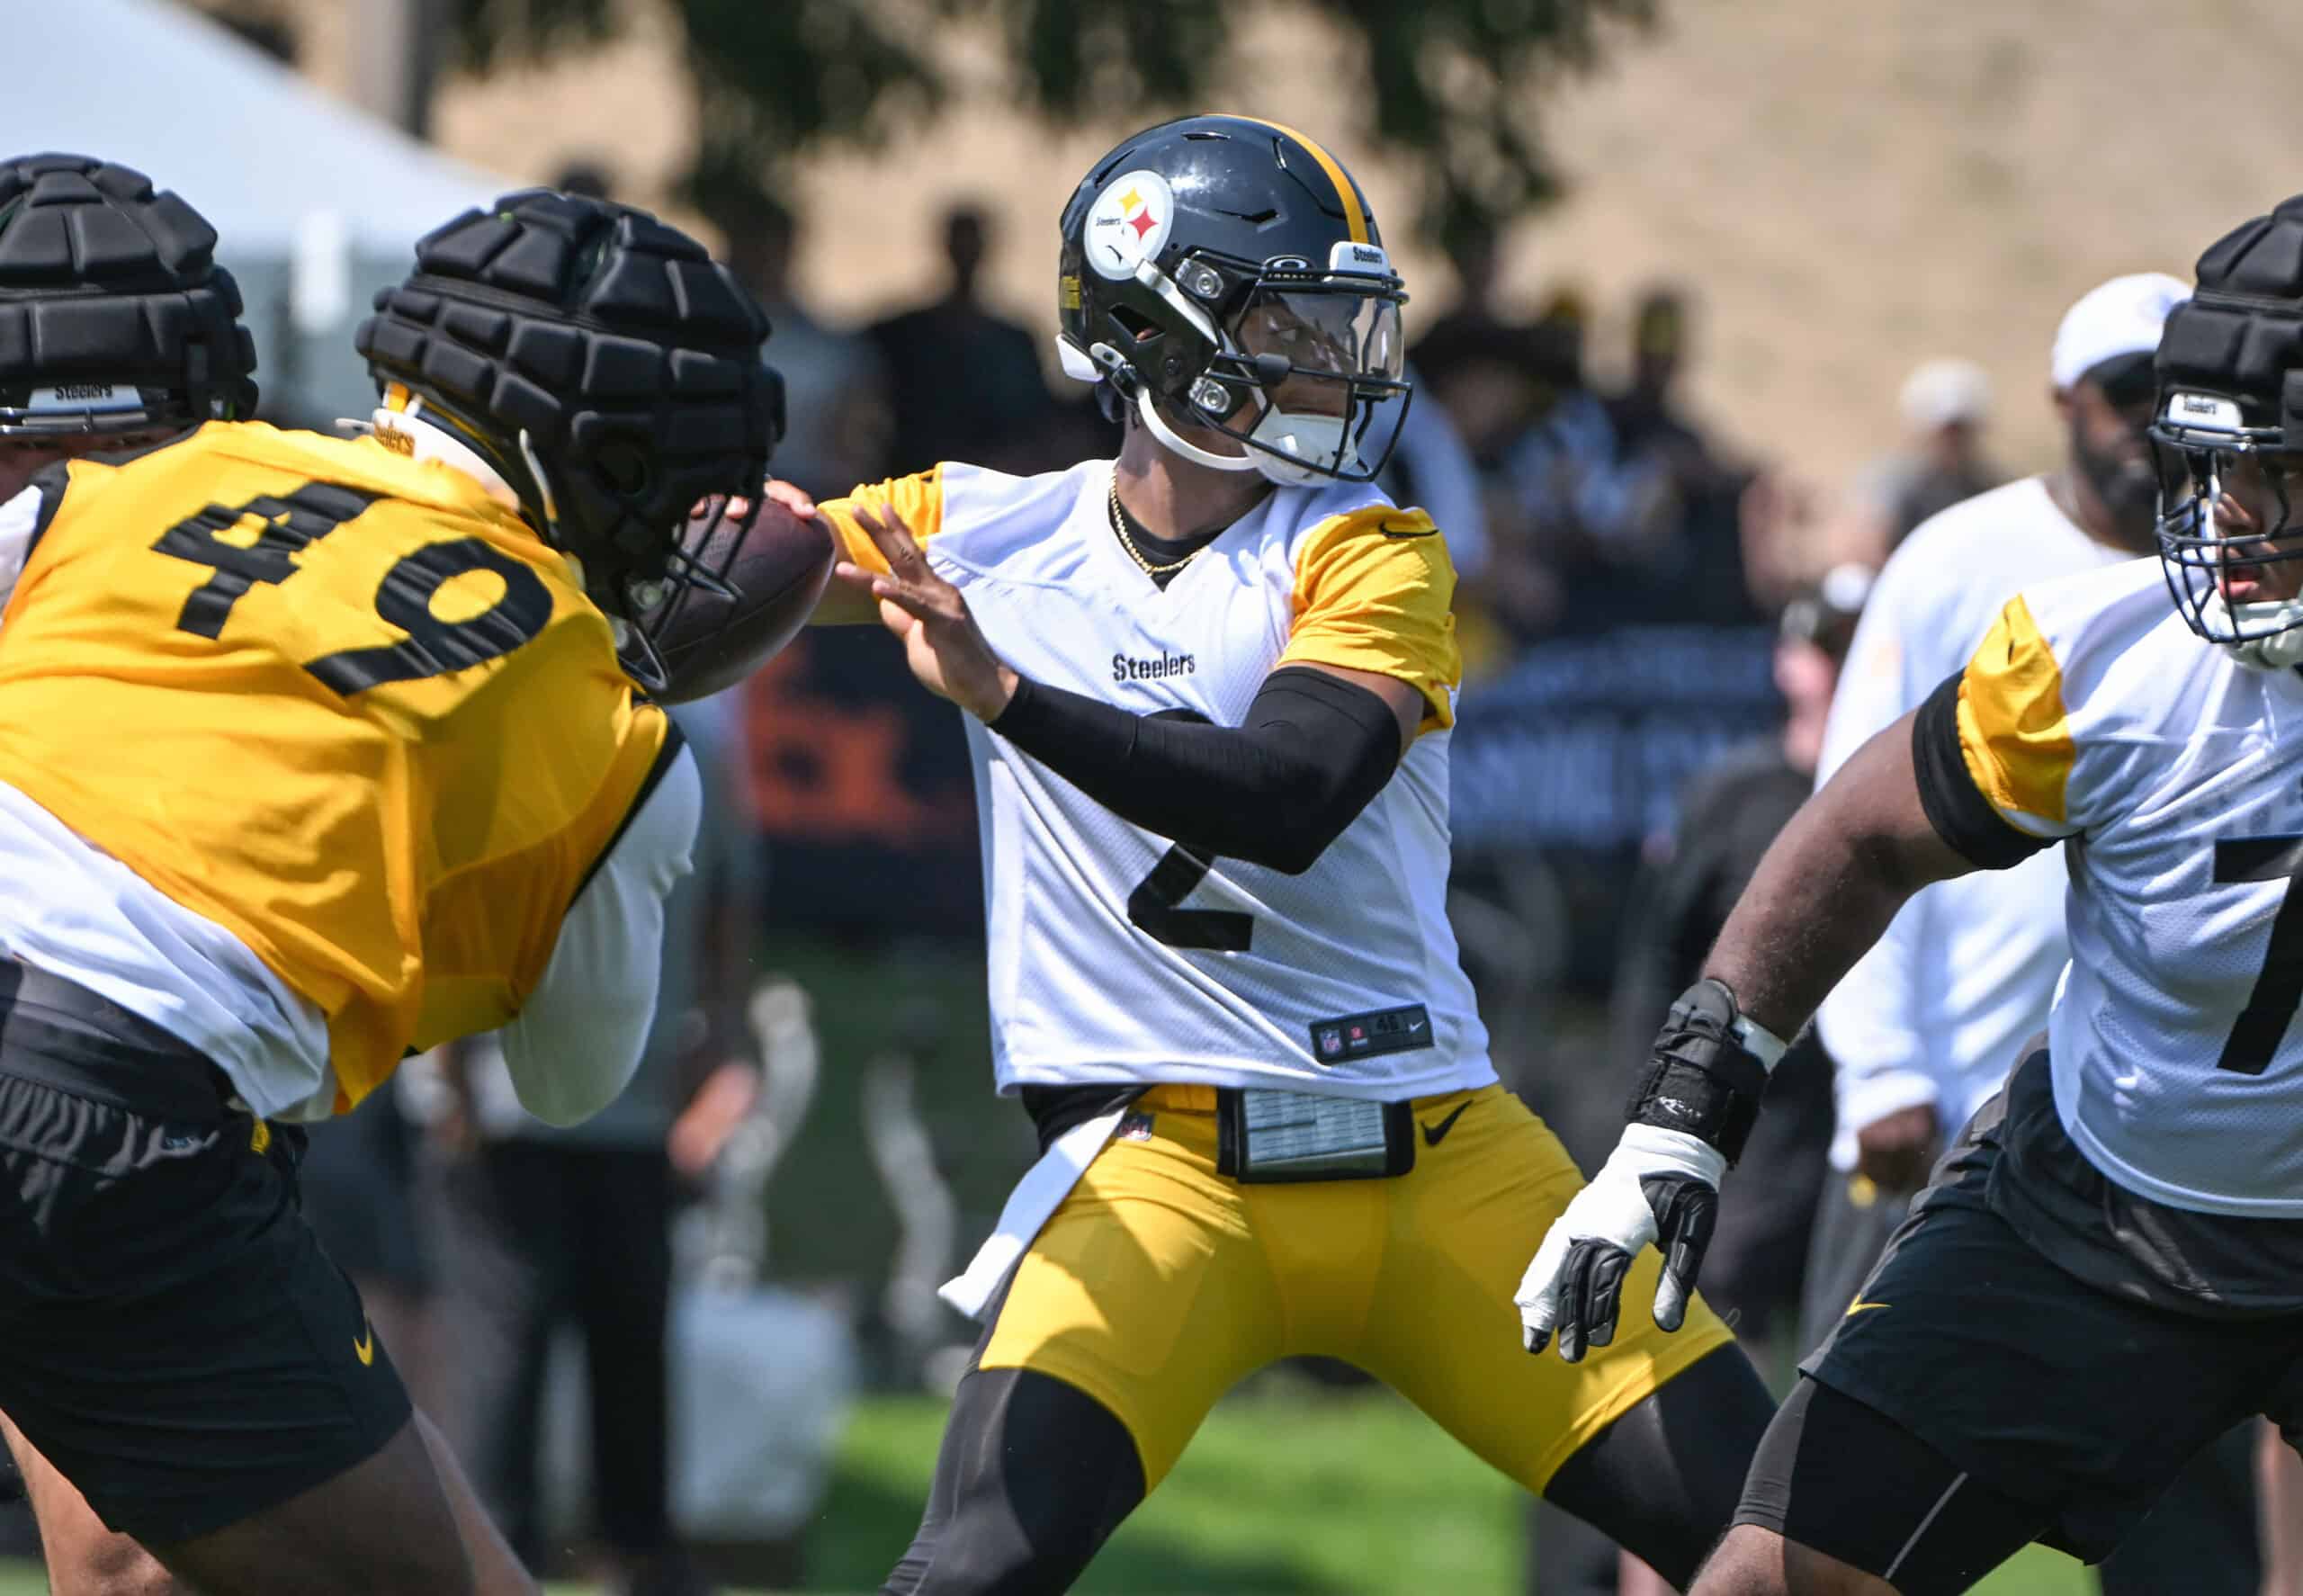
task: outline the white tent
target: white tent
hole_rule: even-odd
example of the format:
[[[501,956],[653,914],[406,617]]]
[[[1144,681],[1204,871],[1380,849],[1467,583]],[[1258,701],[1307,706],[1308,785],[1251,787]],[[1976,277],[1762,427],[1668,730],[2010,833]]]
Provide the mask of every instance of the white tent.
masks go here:
[[[0,156],[59,150],[98,156],[138,168],[182,196],[218,229],[220,258],[239,278],[259,346],[259,384],[300,411],[348,408],[363,414],[364,375],[349,345],[349,330],[375,287],[405,274],[415,239],[462,211],[517,185],[453,160],[353,107],[331,99],[209,19],[164,0],[0,0],[0,37],[11,72],[0,102]]]
[[[202,15],[161,0],[70,0],[63,4],[11,1],[4,35],[12,69],[0,104],[0,153],[62,149],[100,155],[139,168],[184,196],[240,251],[285,254],[294,247],[300,216],[312,210],[341,209],[354,247],[399,251],[468,205],[484,202],[512,185],[444,157],[392,128],[318,92],[293,73]]]

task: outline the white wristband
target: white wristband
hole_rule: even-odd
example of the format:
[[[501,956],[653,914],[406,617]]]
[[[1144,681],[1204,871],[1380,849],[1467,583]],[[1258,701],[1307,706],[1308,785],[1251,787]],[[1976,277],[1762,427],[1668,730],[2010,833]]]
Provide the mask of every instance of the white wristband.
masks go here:
[[[1770,1073],[1780,1061],[1788,1045],[1787,1042],[1747,1016],[1739,1016],[1730,1029],[1734,1039]]]

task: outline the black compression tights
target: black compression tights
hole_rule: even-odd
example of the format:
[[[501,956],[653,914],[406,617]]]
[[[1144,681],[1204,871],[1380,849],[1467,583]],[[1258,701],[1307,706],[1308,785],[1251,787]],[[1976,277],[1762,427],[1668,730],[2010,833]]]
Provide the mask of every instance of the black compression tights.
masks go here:
[[[1016,1369],[974,1370],[959,1387],[940,1450],[926,1513],[915,1540],[883,1588],[883,1596],[1053,1596],[1069,1589],[1111,1533],[1144,1496],[1143,1478],[1134,1441],[1117,1418],[1090,1397],[1051,1376]],[[1742,1492],[1746,1465],[1773,1412],[1773,1403],[1741,1350],[1730,1347],[1700,1360],[1615,1422],[1560,1467],[1545,1494],[1636,1553],[1682,1589],[1727,1523]]]
[[[1687,1590],[1699,1564],[1727,1528],[1742,1495],[1747,1466],[1774,1413],[1776,1404],[1742,1349],[1730,1345],[1698,1360],[1617,1421],[1561,1466],[1543,1493],[1547,1501],[1578,1516],[1649,1564],[1677,1589]]]
[[[1050,1376],[1017,1369],[972,1369],[959,1385],[940,1449],[925,1517],[911,1546],[883,1588],[883,1596],[1052,1596],[1068,1590],[1102,1544],[1144,1495],[1143,1475],[1134,1440],[1118,1419],[1095,1400]]]

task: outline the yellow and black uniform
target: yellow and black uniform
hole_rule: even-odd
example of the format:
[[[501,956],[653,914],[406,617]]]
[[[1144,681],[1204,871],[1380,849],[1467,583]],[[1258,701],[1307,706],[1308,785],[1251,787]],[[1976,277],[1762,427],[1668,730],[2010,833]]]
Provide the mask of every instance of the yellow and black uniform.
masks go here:
[[[994,1057],[1000,1090],[1022,1096],[1053,1151],[1026,1179],[978,1262],[945,1296],[987,1323],[975,1368],[963,1383],[926,1521],[891,1592],[1052,1588],[1176,1461],[1211,1406],[1241,1376],[1284,1357],[1316,1353],[1349,1360],[1390,1383],[1514,1482],[1539,1493],[1610,1427],[1733,1338],[1699,1301],[1676,1336],[1628,1314],[1616,1340],[1574,1366],[1523,1352],[1511,1297],[1529,1251],[1583,1182],[1561,1144],[1498,1080],[1447,916],[1448,747],[1458,676],[1446,542],[1428,516],[1351,486],[1277,489],[1161,586],[1125,550],[1110,517],[1110,464],[1025,480],[953,463],[820,507],[852,561],[880,567],[856,510],[882,503],[898,509],[1003,660],[1034,684],[1131,713],[1237,729],[1276,675],[1304,667],[1370,673],[1412,686],[1425,712],[1385,782],[1310,862],[1292,870],[1186,844],[1124,816],[999,729],[968,721],[983,829]],[[1384,1106],[1412,1154],[1384,1179],[1241,1179],[1224,1116],[1259,1093],[1281,1093],[1308,1114]],[[1684,1574],[1725,1520],[1734,1477],[1720,1482],[1707,1521],[1652,1556]],[[1650,1249],[1625,1287],[1633,1300],[1652,1297],[1659,1260]],[[1400,724],[1381,706],[1382,736],[1397,749]]]
[[[0,624],[0,1190],[17,1216],[0,1248],[0,1405],[112,1527],[159,1546],[231,1524],[370,1456],[407,1422],[408,1400],[353,1291],[296,1213],[297,1129],[260,1116],[345,1109],[384,1080],[407,1051],[513,1020],[545,975],[572,905],[679,751],[661,710],[637,698],[618,666],[611,629],[555,554],[476,476],[385,446],[218,422],[160,449],[49,472],[37,533]]]
[[[0,779],[178,903],[233,933],[288,987],[323,1012],[339,1111],[374,1089],[407,1051],[504,1025],[539,979],[569,903],[673,745],[662,711],[638,699],[618,665],[607,619],[584,597],[561,559],[470,475],[404,458],[373,440],[345,442],[253,425],[211,424],[184,442],[121,465],[76,462],[0,620]]]

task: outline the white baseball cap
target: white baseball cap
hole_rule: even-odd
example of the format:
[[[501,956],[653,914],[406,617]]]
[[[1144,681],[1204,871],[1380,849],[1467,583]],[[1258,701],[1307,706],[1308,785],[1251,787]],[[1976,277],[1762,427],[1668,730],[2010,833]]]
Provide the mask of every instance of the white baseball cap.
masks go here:
[[[1899,408],[1907,426],[1922,433],[1959,422],[1979,425],[1988,417],[1992,402],[1992,383],[1983,368],[1971,361],[1947,357],[1924,361],[1908,376],[1899,394]]]
[[[2051,363],[2052,382],[2058,391],[2071,388],[2086,372],[2104,362],[2125,355],[2156,351],[2164,324],[2173,309],[2191,296],[2189,286],[2166,273],[2146,273],[2119,276],[2101,284],[2078,300],[2064,316],[2054,341]]]

